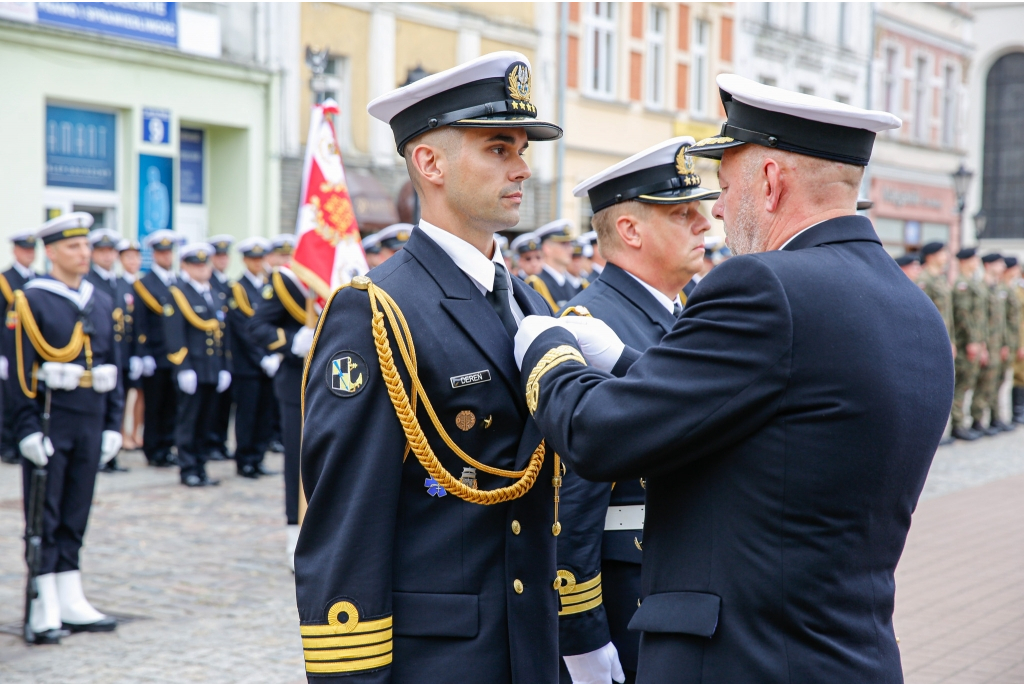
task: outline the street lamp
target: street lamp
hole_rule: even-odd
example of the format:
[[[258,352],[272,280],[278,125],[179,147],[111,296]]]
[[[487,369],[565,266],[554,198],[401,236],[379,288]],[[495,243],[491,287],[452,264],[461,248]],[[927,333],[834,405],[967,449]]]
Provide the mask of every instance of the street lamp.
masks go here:
[[[949,244],[951,254],[956,254],[960,249],[963,230],[964,216],[964,211],[967,192],[974,174],[961,162],[958,169],[951,174],[953,180],[957,203],[958,220],[954,230],[951,233]],[[953,276],[952,269],[950,275],[951,280]]]
[[[975,225],[976,233],[979,238],[984,233],[987,222],[987,216],[984,210],[980,209],[973,217]]]

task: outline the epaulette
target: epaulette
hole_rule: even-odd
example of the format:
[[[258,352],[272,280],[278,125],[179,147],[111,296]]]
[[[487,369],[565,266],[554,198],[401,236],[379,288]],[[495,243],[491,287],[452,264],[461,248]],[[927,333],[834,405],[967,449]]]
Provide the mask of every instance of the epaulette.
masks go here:
[[[567,307],[558,317],[561,318],[568,316],[592,317],[592,315],[586,307],[580,305],[576,305],[571,307]]]

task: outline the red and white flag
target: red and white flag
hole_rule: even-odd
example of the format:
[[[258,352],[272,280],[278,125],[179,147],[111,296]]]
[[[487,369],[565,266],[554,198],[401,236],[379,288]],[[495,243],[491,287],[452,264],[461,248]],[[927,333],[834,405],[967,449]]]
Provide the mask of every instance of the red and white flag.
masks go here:
[[[325,300],[339,287],[349,282],[354,276],[366,273],[369,269],[361,243],[361,238],[346,180],[332,117],[340,112],[337,105],[332,99],[313,107],[307,142],[296,230],[297,244],[292,260],[291,270],[316,293],[320,300]]]

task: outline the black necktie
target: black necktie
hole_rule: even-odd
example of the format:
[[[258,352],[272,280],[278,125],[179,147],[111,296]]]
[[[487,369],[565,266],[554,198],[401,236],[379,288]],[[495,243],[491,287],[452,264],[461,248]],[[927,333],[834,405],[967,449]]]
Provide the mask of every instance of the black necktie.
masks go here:
[[[492,291],[486,294],[486,298],[493,308],[504,326],[510,338],[514,338],[518,330],[518,325],[511,310],[509,299],[509,287],[505,268],[495,262],[495,271]]]
[[[673,305],[673,316],[677,318],[681,315],[683,308],[680,302],[676,301]]]

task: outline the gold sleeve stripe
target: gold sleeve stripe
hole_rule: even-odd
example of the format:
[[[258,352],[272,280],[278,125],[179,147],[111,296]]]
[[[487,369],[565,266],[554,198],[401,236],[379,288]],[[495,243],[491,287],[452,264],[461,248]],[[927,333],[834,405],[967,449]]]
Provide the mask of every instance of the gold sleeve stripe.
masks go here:
[[[547,352],[530,372],[526,386],[526,400],[531,416],[535,413],[539,403],[539,380],[552,369],[561,364],[568,361],[576,361],[586,366],[586,361],[577,349],[569,345],[562,345]]]
[[[381,656],[349,661],[321,662],[306,662],[306,669],[307,673],[349,673],[359,671],[364,671],[383,667],[392,663],[392,652]]]
[[[142,282],[141,278],[135,281],[133,285],[134,289],[149,309],[156,314],[163,316],[163,308],[159,302],[148,290]]]
[[[12,289],[8,281],[4,275],[0,274],[0,291],[1,292],[8,305],[12,303],[14,298]]]
[[[362,658],[386,654],[392,652],[392,639],[373,645],[336,649],[304,650],[305,661],[332,661],[344,659]]]
[[[572,592],[572,594],[576,594],[585,592],[601,585],[602,581],[602,574],[598,573],[595,577],[587,581],[576,583]]]
[[[359,621],[357,625],[354,629],[348,629],[346,625],[332,625],[328,624],[312,625],[300,625],[300,634],[304,637],[329,636],[366,633],[375,632],[386,629],[392,628],[392,616],[381,619],[366,621]]]
[[[168,353],[167,356],[168,360],[172,362],[176,366],[180,365],[184,360],[188,353],[188,347],[183,347],[175,353]]]
[[[279,271],[274,271],[272,275],[272,281],[275,292],[285,308],[292,317],[301,324],[305,326],[306,320],[306,316],[305,307],[296,303],[287,289],[282,276]]]
[[[547,302],[553,313],[557,312],[558,308],[545,282],[536,275],[531,275],[526,278],[525,282],[543,297]]]
[[[362,633],[325,637],[302,637],[303,648],[310,649],[318,649],[361,646],[392,640],[392,628],[388,629],[373,633]]]
[[[602,587],[598,586],[588,591],[563,596],[561,599],[563,606],[568,605],[581,603],[596,598],[602,594]]]
[[[571,615],[573,614],[582,613],[593,609],[602,604],[603,597],[599,595],[598,597],[590,601],[580,604],[567,606],[558,612],[559,616]]]
[[[270,351],[274,351],[280,348],[286,344],[287,340],[284,331],[280,328],[276,328],[277,336],[277,340],[266,347]]]
[[[251,317],[255,314],[244,288],[240,283],[236,282],[231,285],[232,292],[239,310],[247,317]]]

